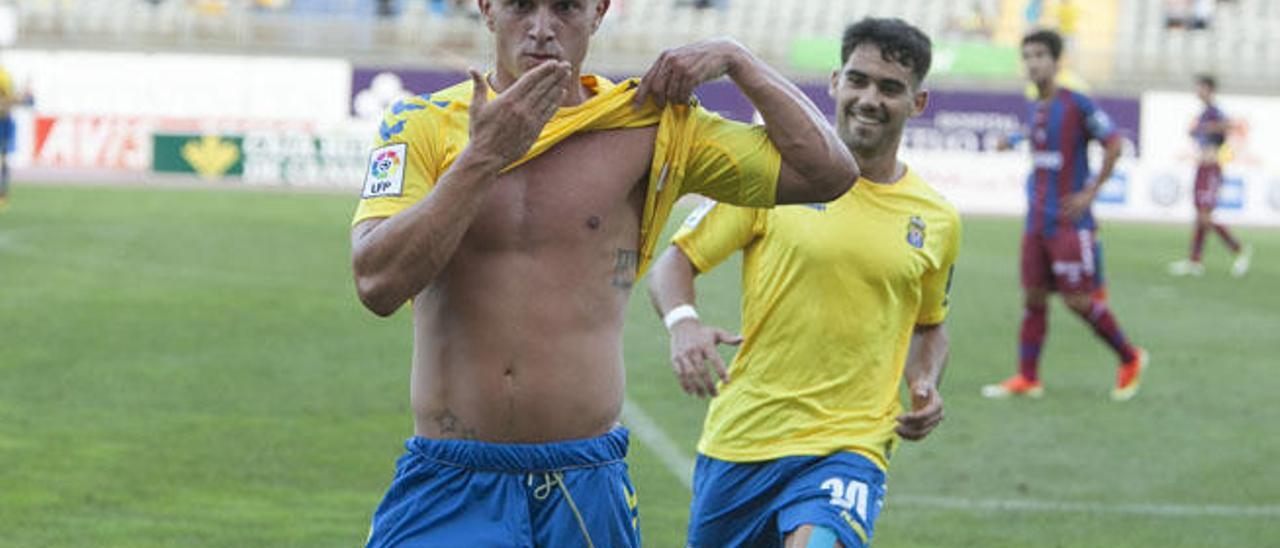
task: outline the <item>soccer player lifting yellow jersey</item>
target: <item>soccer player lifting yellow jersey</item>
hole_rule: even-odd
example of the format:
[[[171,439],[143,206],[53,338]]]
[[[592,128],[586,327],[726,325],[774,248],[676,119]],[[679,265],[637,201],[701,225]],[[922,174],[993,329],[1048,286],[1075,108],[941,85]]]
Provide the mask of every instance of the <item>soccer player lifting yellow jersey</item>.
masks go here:
[[[622,320],[633,282],[643,269],[673,202],[683,192],[703,192],[737,203],[756,205],[832,199],[845,191],[858,171],[854,159],[800,91],[732,40],[707,41],[666,52],[642,80],[614,84],[581,72],[591,37],[610,7],[610,0],[477,0],[485,25],[494,35],[495,71],[449,89],[392,105],[378,131],[351,233],[354,282],[362,304],[386,317],[411,300],[414,342],[410,378],[414,429],[389,490],[374,515],[368,546],[638,546],[636,496],[625,467],[628,433],[617,424],[625,390],[621,346]],[[695,85],[727,75],[761,112],[769,129],[722,120],[689,102]]]
[[[863,175],[849,192],[831,203],[756,209],[714,203],[694,212],[654,267],[649,293],[671,332],[671,360],[685,391],[713,397],[699,444],[688,537],[690,547],[753,546],[862,546],[869,543],[884,496],[885,471],[899,436],[916,441],[928,435],[943,417],[938,386],[949,347],[945,326],[948,287],[961,236],[957,211],[896,157],[906,119],[924,110],[928,95],[921,85],[931,62],[931,42],[921,31],[897,19],[866,19],[848,28],[843,39],[843,68],[832,75],[831,92],[836,102],[837,132],[859,162]],[[740,249],[743,253],[742,338],[701,323],[694,310],[694,276],[714,267]],[[716,343],[743,344],[727,373],[717,353]],[[904,370],[914,409],[903,414],[898,394]]]

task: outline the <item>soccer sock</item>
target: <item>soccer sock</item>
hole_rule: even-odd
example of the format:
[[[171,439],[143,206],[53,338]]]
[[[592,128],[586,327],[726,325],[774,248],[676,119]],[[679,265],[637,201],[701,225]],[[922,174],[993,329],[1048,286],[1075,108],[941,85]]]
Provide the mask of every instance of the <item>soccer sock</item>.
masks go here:
[[[1024,307],[1024,315],[1020,332],[1019,370],[1021,374],[1025,379],[1034,381],[1038,379],[1038,360],[1047,330],[1047,307],[1042,305],[1037,307],[1028,306]]]
[[[1128,342],[1106,303],[1094,301],[1087,313],[1075,312],[1092,326],[1096,334],[1106,342],[1117,354],[1124,364],[1132,362],[1135,356],[1134,350]]]
[[[1241,248],[1239,243],[1233,236],[1227,227],[1222,224],[1214,224],[1214,229],[1233,253],[1239,253]]]
[[[1202,253],[1206,230],[1203,226],[1197,223],[1195,229],[1193,237],[1190,257],[1190,261],[1197,263],[1201,261]]]

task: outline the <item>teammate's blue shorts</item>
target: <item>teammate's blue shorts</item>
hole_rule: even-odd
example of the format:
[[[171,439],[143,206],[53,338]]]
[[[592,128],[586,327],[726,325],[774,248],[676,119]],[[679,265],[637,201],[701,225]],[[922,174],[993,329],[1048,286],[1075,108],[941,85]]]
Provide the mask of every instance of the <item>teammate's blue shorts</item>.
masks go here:
[[[760,462],[734,463],[699,455],[695,469],[688,538],[689,548],[736,547],[782,547],[785,535],[804,525],[828,528],[847,548],[866,547],[872,538],[874,523],[880,512],[885,492],[885,472],[865,457],[854,452],[842,452],[823,457],[801,456]]]
[[[6,153],[11,153],[15,151],[16,137],[16,125],[12,117],[7,116],[5,117],[0,117],[0,150]]]
[[[462,440],[433,440],[416,437],[405,442],[407,452],[398,461],[393,483],[374,514],[367,547],[454,547],[477,548],[500,547],[639,547],[640,541],[636,495],[624,460],[628,447],[628,430],[619,427],[597,438],[545,444],[500,444]]]

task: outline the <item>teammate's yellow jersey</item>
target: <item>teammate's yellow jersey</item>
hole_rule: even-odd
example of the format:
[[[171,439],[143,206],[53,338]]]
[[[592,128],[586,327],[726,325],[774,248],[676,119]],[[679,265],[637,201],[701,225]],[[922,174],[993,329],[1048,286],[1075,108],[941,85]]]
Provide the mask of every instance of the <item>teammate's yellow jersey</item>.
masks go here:
[[[798,455],[825,455],[844,450],[857,451],[885,468],[896,440],[895,417],[900,413],[899,386],[914,326],[941,324],[947,313],[951,271],[958,251],[961,225],[956,210],[910,170],[893,184],[878,184],[862,179],[844,196],[828,204],[797,205],[765,210],[710,204],[692,213],[673,240],[701,273],[709,270],[742,248],[742,332],[745,339],[729,370],[730,380],[711,403],[697,450],[710,457],[733,462],[752,462]]]
[[[645,272],[674,201],[684,193],[697,193],[722,201],[756,207],[772,207],[782,159],[762,128],[726,120],[696,105],[679,105],[658,109],[650,100],[642,109],[631,106],[638,80],[627,80],[616,85],[598,76],[582,76],[582,83],[595,94],[579,106],[561,108],[547,124],[529,153],[505,169],[509,170],[535,157],[576,132],[658,125],[640,234],[639,274]],[[409,98],[390,107],[380,127],[353,225],[369,218],[388,217],[415,204],[430,192],[438,178],[449,168],[469,142],[469,105],[474,91],[470,80],[437,93]]]
[[[6,114],[8,110],[17,100],[17,95],[10,76],[8,72],[2,67],[0,67],[0,110],[4,110]]]

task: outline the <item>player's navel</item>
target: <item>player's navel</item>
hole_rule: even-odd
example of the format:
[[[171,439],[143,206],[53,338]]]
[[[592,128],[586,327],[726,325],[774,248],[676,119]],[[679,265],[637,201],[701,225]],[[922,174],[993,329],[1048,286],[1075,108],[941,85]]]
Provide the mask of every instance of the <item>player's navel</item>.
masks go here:
[[[597,216],[590,216],[586,221],[586,227],[591,230],[598,230],[600,226],[601,222],[600,218]]]

